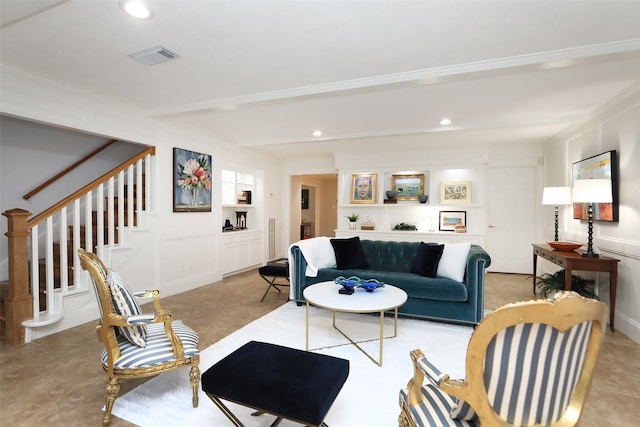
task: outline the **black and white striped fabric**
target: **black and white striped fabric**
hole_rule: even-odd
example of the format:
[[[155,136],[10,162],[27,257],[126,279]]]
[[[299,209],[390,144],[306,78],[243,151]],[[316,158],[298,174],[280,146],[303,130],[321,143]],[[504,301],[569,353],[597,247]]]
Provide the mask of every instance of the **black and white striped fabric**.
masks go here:
[[[438,386],[444,374],[425,357],[421,357],[416,361],[419,367],[425,375],[428,382],[423,385],[422,390],[423,399],[419,406],[411,408],[412,415],[418,426],[433,426],[437,427],[452,426],[475,426],[476,422],[467,422],[478,420],[475,412],[467,402],[449,395],[439,390]],[[401,398],[406,401],[407,399],[407,389],[401,390]]]
[[[127,368],[138,368],[149,367],[168,362],[175,361],[176,358],[172,351],[171,343],[165,332],[164,323],[154,323],[147,326],[147,345],[145,349],[131,343],[123,337],[118,338],[121,355],[114,363],[114,368],[118,369]],[[172,322],[172,328],[175,334],[179,337],[183,344],[185,357],[189,357],[199,353],[198,346],[198,336],[192,329],[185,325],[181,321],[177,320]],[[107,350],[102,352],[102,363],[107,366]]]
[[[490,404],[499,415],[509,423],[518,426],[527,426],[535,424],[546,426],[558,420],[567,406],[581,371],[591,330],[591,322],[583,322],[562,333],[550,326],[536,323],[520,324],[506,328],[494,337],[488,348],[485,361],[484,378]]]
[[[102,276],[105,282],[106,281],[107,275],[108,273],[103,270],[102,267],[99,262],[96,261],[90,258],[89,257],[89,261],[95,266],[98,271]],[[100,298],[100,294],[98,291],[98,285],[95,280],[92,274],[91,276],[90,274],[92,286],[93,284],[94,293],[101,307],[103,303]],[[102,310],[101,312],[101,317],[102,315]]]
[[[118,273],[110,269],[107,275],[107,280],[116,313],[122,316],[126,319],[133,315],[136,323],[141,323],[141,319],[137,317],[143,313],[133,294],[129,289],[124,279]],[[146,347],[147,333],[145,324],[137,324],[136,326],[124,327],[118,327],[119,330],[129,342],[142,348]]]
[[[518,324],[500,331],[491,341],[487,350],[484,368],[484,380],[489,402],[499,417],[516,426],[549,425],[557,421],[566,409],[581,372],[591,331],[592,322],[583,322],[562,333],[551,326],[537,323]],[[437,386],[443,376],[439,370],[424,357],[418,360],[418,365],[429,380],[422,385],[423,402],[411,408],[411,413],[417,425],[433,427],[458,426],[475,426],[477,419],[475,412],[467,403],[439,390]],[[407,389],[402,389],[400,395],[402,400],[407,402]]]
[[[422,395],[422,399],[419,405],[415,405],[410,408],[411,415],[417,426],[432,427],[469,427],[476,426],[475,422],[451,418],[450,414],[455,404],[457,399],[441,391],[433,384],[429,382],[423,385],[421,389]],[[400,398],[406,403],[408,399],[407,394],[407,389],[402,389],[400,393]]]

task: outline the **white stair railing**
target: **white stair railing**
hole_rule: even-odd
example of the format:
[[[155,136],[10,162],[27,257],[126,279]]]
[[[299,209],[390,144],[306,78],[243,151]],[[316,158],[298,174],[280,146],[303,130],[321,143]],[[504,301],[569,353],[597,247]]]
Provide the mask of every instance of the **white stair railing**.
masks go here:
[[[52,324],[63,318],[64,296],[80,292],[88,292],[92,289],[87,275],[83,274],[77,254],[78,248],[94,251],[105,261],[109,263],[111,250],[131,246],[131,234],[134,229],[141,229],[147,227],[151,201],[151,171],[152,155],[148,154],[132,164],[117,172],[107,180],[86,192],[51,214],[46,219],[31,227],[30,242],[30,284],[33,297],[33,318],[22,323],[25,328],[25,341],[29,342],[31,338],[30,328],[36,328]],[[44,270],[44,289],[41,294],[41,270]],[[69,269],[73,272],[69,282]],[[59,245],[57,253],[53,248]]]

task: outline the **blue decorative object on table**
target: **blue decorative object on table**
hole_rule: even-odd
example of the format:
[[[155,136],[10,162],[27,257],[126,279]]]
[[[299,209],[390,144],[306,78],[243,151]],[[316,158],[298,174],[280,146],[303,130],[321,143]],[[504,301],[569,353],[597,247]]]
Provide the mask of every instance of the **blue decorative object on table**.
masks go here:
[[[380,287],[384,287],[384,283],[381,282],[375,279],[365,279],[367,280],[362,280],[358,286],[365,289],[368,292],[372,292],[376,289]]]
[[[343,276],[339,276],[334,280],[334,284],[335,283],[342,286],[342,290],[341,288],[338,293],[350,295],[354,292],[354,288],[360,284],[361,280],[360,278],[354,276],[347,278]]]
[[[363,279],[353,276],[346,278],[343,276],[338,276],[334,281],[337,285],[341,285],[343,287],[339,291],[340,294],[346,294],[351,295],[354,291],[356,287],[362,288],[368,292],[372,292],[376,289],[384,286],[384,283],[379,281],[375,279]]]

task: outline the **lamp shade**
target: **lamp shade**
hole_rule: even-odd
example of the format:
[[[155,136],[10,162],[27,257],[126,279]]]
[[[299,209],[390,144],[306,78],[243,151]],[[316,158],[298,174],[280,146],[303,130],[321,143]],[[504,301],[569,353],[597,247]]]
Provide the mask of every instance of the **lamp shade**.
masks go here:
[[[571,191],[570,187],[544,187],[543,192],[542,205],[566,205],[572,203],[571,195]]]
[[[578,203],[612,203],[612,193],[611,180],[607,179],[579,179],[574,181],[572,196],[573,202]]]

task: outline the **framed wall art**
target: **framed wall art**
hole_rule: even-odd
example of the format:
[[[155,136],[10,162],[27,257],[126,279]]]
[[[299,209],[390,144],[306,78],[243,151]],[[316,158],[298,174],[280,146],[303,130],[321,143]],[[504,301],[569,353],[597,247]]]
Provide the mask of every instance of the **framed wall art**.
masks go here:
[[[376,174],[366,174],[352,174],[351,179],[351,193],[350,202],[356,204],[365,204],[367,203],[374,204],[377,190],[376,183]]]
[[[302,189],[301,192],[301,209],[309,209],[309,189]]]
[[[424,174],[396,174],[392,175],[392,189],[395,193],[396,200],[418,200],[419,196],[424,194],[425,178]]]
[[[211,212],[211,155],[200,153],[174,147],[173,152],[174,177],[173,179],[173,212]]]
[[[441,204],[454,204],[458,203],[463,204],[467,204],[471,203],[471,181],[441,181]]]
[[[466,229],[466,211],[439,211],[439,231],[456,231],[456,225],[462,224]]]
[[[616,150],[611,150],[579,161],[572,164],[572,183],[579,179],[609,179],[613,203],[596,203],[594,207],[593,219],[599,221],[618,222],[619,201],[618,200],[618,163]],[[573,203],[573,207],[574,219],[588,219],[588,203]]]

